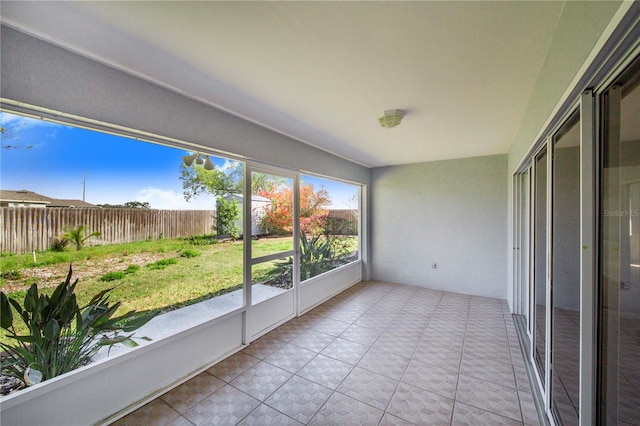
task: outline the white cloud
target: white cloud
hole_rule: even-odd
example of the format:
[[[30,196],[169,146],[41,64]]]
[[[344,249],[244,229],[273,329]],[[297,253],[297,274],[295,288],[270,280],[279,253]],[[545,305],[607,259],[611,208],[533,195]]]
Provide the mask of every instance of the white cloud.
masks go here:
[[[220,167],[219,165],[218,169],[223,172],[227,170],[231,167],[233,163],[229,160],[225,158],[224,161],[224,162]]]
[[[6,131],[3,136],[3,148],[29,148],[27,149],[40,148],[47,144],[47,140],[56,139],[58,130],[62,128],[70,129],[72,127],[44,120],[17,115],[4,112],[0,112],[0,121],[1,125]],[[29,131],[31,131],[37,131],[37,136]]]
[[[142,202],[148,202],[152,208],[157,209],[186,210],[210,210],[215,209],[215,200],[210,196],[201,196],[189,202],[186,201],[181,193],[177,193],[173,190],[169,189],[163,189],[152,187],[137,190],[135,200]]]
[[[48,121],[40,119],[33,118],[2,112],[0,115],[0,121],[3,127],[12,128],[20,128],[22,129],[30,127],[62,126],[61,124]]]

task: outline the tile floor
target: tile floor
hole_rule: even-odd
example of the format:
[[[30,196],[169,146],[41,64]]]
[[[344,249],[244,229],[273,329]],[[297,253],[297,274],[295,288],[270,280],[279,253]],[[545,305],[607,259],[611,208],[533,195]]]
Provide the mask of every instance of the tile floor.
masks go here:
[[[505,301],[380,282],[363,282],[352,287],[304,315],[290,321],[194,378],[116,422],[115,425],[301,425],[539,425],[538,418],[512,318]]]

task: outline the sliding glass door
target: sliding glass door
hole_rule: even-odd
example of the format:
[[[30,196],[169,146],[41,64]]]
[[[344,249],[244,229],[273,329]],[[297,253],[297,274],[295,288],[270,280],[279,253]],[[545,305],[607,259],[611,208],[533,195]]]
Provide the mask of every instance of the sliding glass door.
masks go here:
[[[625,58],[616,71],[581,91],[578,99],[560,116],[556,116],[513,175],[513,306],[517,328],[528,352],[528,366],[535,396],[551,425],[640,425],[640,56],[637,49],[634,58]],[[522,307],[528,295],[528,311]]]
[[[580,244],[581,237],[580,224],[581,215],[580,190],[580,139],[579,113],[574,113],[552,137],[553,154],[552,158],[551,251],[551,382],[551,399],[553,414],[557,423],[567,425],[578,425],[580,372]]]
[[[603,147],[601,155],[600,216],[600,251],[601,255],[599,285],[600,289],[600,379],[600,421],[607,424],[640,424],[640,60],[636,60],[636,65],[604,94],[603,104],[604,116]]]
[[[546,360],[546,348],[547,333],[546,329],[547,305],[547,263],[546,259],[547,247],[547,152],[546,147],[535,157],[533,167],[534,175],[533,230],[533,272],[532,276],[534,332],[533,339],[533,354],[539,378],[543,386],[545,382]]]

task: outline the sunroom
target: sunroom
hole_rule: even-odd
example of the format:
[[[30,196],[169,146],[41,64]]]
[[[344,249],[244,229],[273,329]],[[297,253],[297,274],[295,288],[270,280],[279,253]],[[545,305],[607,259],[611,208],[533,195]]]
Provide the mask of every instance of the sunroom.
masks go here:
[[[140,330],[154,339],[133,349],[117,348],[77,370],[2,397],[0,420],[7,425],[166,424],[640,424],[640,3],[628,2],[2,2],[0,98],[2,114],[52,122],[127,139],[111,150],[129,159],[137,143],[161,146],[184,156],[184,167],[222,168],[233,162],[239,175],[232,198],[243,201],[238,226],[246,231],[238,243],[242,282],[231,292],[158,316]],[[348,254],[329,268],[310,273],[303,257],[308,240],[303,219],[305,182],[324,188],[348,188],[352,218]],[[256,187],[265,177],[289,195],[285,243],[262,250],[256,218],[269,200]],[[288,259],[284,286],[266,286],[261,276],[264,265]],[[3,182],[10,181],[9,149],[3,140]]]

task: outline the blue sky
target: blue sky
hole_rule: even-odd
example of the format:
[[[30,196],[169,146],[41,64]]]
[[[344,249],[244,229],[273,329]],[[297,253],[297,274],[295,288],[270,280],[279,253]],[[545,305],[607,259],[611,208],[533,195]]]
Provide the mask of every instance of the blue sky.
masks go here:
[[[83,177],[86,172],[86,201],[95,204],[122,204],[128,201],[148,201],[152,208],[167,209],[213,209],[215,202],[212,196],[201,196],[189,202],[184,200],[180,178],[181,157],[188,153],[183,150],[59,124],[0,112],[0,119],[6,131],[0,152],[0,189],[11,190],[25,189],[54,198],[83,199]],[[302,181],[313,184],[317,190],[322,184],[331,194],[333,209],[350,208],[349,197],[357,192],[356,186],[305,176]],[[224,167],[227,160],[211,156],[212,160],[217,167]]]

